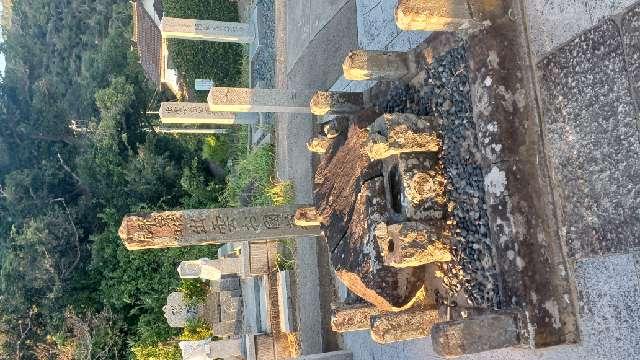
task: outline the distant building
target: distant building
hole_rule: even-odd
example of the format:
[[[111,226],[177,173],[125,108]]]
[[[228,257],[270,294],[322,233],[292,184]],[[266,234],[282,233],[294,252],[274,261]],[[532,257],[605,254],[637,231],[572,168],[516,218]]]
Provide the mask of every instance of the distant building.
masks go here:
[[[160,28],[160,23],[162,16],[162,4],[160,0],[139,0],[132,2],[133,10],[133,42],[138,53],[140,62],[149,81],[157,87],[157,89],[161,89],[163,85],[176,94],[180,94],[180,80],[171,60],[167,47],[166,40],[162,39]]]

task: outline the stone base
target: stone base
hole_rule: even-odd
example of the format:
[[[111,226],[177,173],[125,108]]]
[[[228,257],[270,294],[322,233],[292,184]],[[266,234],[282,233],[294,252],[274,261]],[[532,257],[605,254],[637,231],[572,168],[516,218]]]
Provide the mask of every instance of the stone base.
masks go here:
[[[434,349],[437,354],[445,357],[458,356],[514,346],[519,343],[518,330],[514,316],[510,314],[508,315],[490,314],[471,319],[454,321],[436,324],[433,328],[431,334]]]

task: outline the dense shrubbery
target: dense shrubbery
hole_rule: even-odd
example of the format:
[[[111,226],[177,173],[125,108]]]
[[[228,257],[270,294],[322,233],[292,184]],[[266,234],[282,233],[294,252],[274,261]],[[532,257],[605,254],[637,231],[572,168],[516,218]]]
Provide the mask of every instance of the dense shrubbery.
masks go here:
[[[186,325],[183,330],[182,334],[180,336],[180,340],[185,341],[198,341],[207,339],[213,337],[212,328],[201,319],[194,319],[192,320],[188,320]]]
[[[168,45],[173,61],[179,73],[183,75],[189,87],[193,88],[196,78],[212,79],[218,86],[238,86],[242,80],[243,54],[243,45],[231,43],[171,39]],[[234,22],[238,22],[238,13],[237,4],[233,3],[228,0],[210,0],[206,1],[196,0],[163,0],[165,16],[181,18],[190,18]]]
[[[193,306],[199,304],[205,303],[209,287],[208,283],[200,279],[183,279],[179,288],[177,289],[183,294],[183,298],[187,304]]]
[[[131,346],[140,359],[165,359],[180,358],[175,346],[166,342],[180,334],[168,326],[161,310],[168,294],[180,286],[175,268],[180,261],[216,256],[216,248],[212,246],[131,252],[124,248],[117,234],[122,217],[129,212],[176,209],[187,206],[214,207],[222,205],[219,196],[226,181],[215,177],[203,155],[203,139],[196,137],[161,136],[150,131],[153,120],[145,115],[146,109],[155,108],[153,90],[147,84],[136,54],[130,50],[131,4],[108,0],[92,2],[77,0],[15,0],[13,13],[21,17],[5,35],[6,73],[0,85],[0,301],[0,359],[20,359],[59,358],[75,352],[75,358],[108,359],[125,359],[132,356]],[[74,133],[69,126],[72,119],[86,126],[86,132]],[[224,162],[225,156],[213,149],[209,156]]]

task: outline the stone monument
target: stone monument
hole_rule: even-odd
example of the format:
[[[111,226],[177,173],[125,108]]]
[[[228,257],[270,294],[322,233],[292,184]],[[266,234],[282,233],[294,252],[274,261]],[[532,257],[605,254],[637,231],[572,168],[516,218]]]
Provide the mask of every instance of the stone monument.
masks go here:
[[[200,40],[222,42],[251,43],[255,41],[255,35],[249,24],[229,22],[223,22],[210,20],[184,19],[168,17],[164,17],[161,21],[161,30],[163,38],[171,38],[191,40]]]
[[[300,206],[284,206],[280,207],[262,207],[188,210],[126,215],[119,230],[119,235],[129,250],[176,247],[195,245],[217,244],[222,243],[244,241],[271,240],[303,236],[319,235],[319,227],[300,227],[295,225],[294,220],[295,212]]]
[[[183,294],[180,292],[173,292],[167,296],[167,304],[163,307],[164,315],[170,327],[184,327],[189,320],[198,318],[203,311],[203,305],[199,305],[195,307],[189,307],[184,300]]]

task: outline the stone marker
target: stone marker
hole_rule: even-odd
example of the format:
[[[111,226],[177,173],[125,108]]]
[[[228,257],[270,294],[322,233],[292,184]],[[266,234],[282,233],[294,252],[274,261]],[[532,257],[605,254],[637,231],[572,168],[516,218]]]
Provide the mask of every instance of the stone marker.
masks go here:
[[[519,345],[518,329],[513,314],[489,314],[469,319],[440,323],[433,326],[431,333],[433,348],[436,353],[445,357],[458,356]]]
[[[371,316],[371,335],[373,340],[379,343],[383,344],[425,337],[430,335],[431,329],[439,320],[438,309],[424,309],[419,307],[399,312],[392,312]]]
[[[363,93],[349,92],[318,91],[311,100],[310,104],[312,114],[320,116],[328,114],[333,114],[337,115],[342,114],[350,114],[355,113],[364,109],[367,102]]]
[[[376,307],[368,303],[349,304],[339,303],[332,306],[332,311],[331,324],[332,330],[340,333],[353,331],[366,330],[370,329],[370,320],[371,316],[380,314]]]
[[[210,91],[208,97],[208,103],[211,111],[236,112],[263,112],[286,113],[311,113],[309,105],[312,95],[312,91],[297,91],[278,89],[256,89],[242,88],[220,87],[213,87]]]
[[[418,61],[415,53],[411,52],[383,51],[373,50],[356,50],[349,53],[343,64],[343,71],[345,79],[350,80],[367,80],[390,81],[405,79],[410,79],[417,75],[418,71]]]
[[[222,125],[243,124],[254,124],[258,122],[258,115],[254,113],[239,114],[228,112],[211,112],[207,103],[173,102],[162,102],[159,112],[162,123],[167,124],[172,124],[176,123],[185,124],[218,124]]]
[[[427,223],[409,222],[387,225],[383,223],[378,225],[375,230],[377,239],[383,252],[384,264],[395,267],[413,267],[436,262],[446,262],[452,259],[451,249],[446,238],[450,235],[447,230],[445,221],[431,221]]]
[[[443,121],[433,117],[421,117],[411,114],[405,114],[395,113],[393,114],[385,114],[377,119],[369,128],[369,141],[367,145],[367,153],[371,159],[383,159],[390,156],[408,152],[436,152],[440,150],[442,146],[442,141],[439,132]]]
[[[254,42],[255,38],[254,34],[249,24],[229,22],[223,22],[210,20],[184,19],[168,17],[163,17],[160,26],[163,38],[171,38],[191,40],[199,40],[223,42],[249,43]]]
[[[319,235],[319,229],[315,227],[299,227],[294,224],[295,210],[303,206],[283,206],[281,207],[262,207],[189,210],[126,215],[118,233],[128,250],[133,250],[215,244],[230,242],[262,240],[271,240],[303,236]]]
[[[221,258],[213,260],[204,258],[199,260],[191,261],[182,261],[177,269],[180,277],[183,278],[199,278],[209,280],[220,280],[223,274],[236,274],[242,272],[241,259],[239,258]]]
[[[332,141],[329,138],[325,137],[317,137],[312,139],[308,144],[307,142],[307,148],[310,152],[318,154],[324,154],[330,146]]]
[[[397,26],[402,30],[413,31],[455,31],[463,29],[471,29],[478,26],[477,22],[473,20],[466,0],[399,0],[396,8],[395,17]]]

